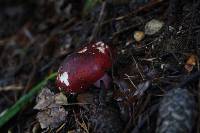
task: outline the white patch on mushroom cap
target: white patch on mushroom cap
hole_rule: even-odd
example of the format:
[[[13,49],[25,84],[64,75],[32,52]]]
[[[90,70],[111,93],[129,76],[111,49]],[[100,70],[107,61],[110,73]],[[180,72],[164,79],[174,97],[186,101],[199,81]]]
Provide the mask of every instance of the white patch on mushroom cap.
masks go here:
[[[98,46],[95,48],[99,50],[99,52],[104,53],[105,53],[105,49],[109,47],[102,42],[98,42],[94,45]]]
[[[105,48],[103,47],[97,47],[96,49],[100,50],[99,51],[99,52],[104,53],[105,53]]]
[[[67,86],[69,86],[69,83],[68,78],[69,80],[68,74],[69,73],[65,72],[59,75],[60,79],[60,81],[66,85]]]
[[[87,51],[87,47],[86,47],[81,50],[76,53],[85,53]]]
[[[98,46],[101,45],[99,46],[104,46],[104,43],[100,41],[101,42],[97,42],[96,45]]]

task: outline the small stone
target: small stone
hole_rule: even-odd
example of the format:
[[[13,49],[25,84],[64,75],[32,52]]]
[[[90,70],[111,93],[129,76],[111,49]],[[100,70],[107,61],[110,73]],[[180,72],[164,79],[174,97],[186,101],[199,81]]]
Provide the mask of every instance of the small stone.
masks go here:
[[[164,22],[154,19],[150,20],[150,21],[146,23],[145,28],[145,34],[148,35],[152,35],[158,32],[158,30],[159,32],[162,27],[163,27],[164,23]]]
[[[135,31],[134,34],[134,39],[138,42],[140,42],[145,36],[144,32],[142,31]]]

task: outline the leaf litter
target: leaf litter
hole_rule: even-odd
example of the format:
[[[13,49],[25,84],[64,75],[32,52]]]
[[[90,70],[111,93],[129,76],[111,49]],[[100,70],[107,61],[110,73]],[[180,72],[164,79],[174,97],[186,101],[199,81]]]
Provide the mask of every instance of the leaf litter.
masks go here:
[[[39,110],[39,112],[37,114],[37,118],[39,122],[42,129],[49,128],[53,129],[58,127],[65,121],[68,114],[68,110],[67,112],[62,105],[66,105],[68,102],[67,103],[67,98],[64,94],[60,93],[59,94],[55,94],[52,92],[47,88],[43,88],[39,95],[38,96],[36,100],[37,103],[36,104],[34,108],[35,109]]]
[[[39,123],[44,132],[58,131],[62,133],[67,131],[78,132],[91,132],[102,127],[102,132],[115,131],[119,131],[138,133],[155,132],[160,100],[167,94],[167,92],[180,84],[190,86],[188,90],[195,98],[199,102],[199,93],[197,77],[199,69],[199,25],[199,2],[195,1],[191,2],[176,2],[180,0],[172,0],[166,1],[162,0],[140,1],[134,1],[109,0],[102,3],[100,2],[95,3],[86,16],[81,17],[81,11],[84,9],[82,1],[46,1],[42,0],[33,2],[35,8],[32,13],[31,20],[23,13],[20,15],[25,16],[21,24],[17,18],[16,21],[17,25],[11,30],[8,28],[11,23],[9,18],[17,16],[24,10],[22,6],[18,6],[16,15],[8,14],[8,21],[4,21],[2,29],[8,29],[8,33],[0,33],[1,38],[0,43],[0,74],[1,76],[0,81],[1,89],[11,85],[19,85],[24,89],[16,90],[12,89],[0,92],[2,99],[0,103],[2,112],[17,100],[30,89],[34,84],[43,79],[44,76],[56,70],[64,58],[87,42],[93,39],[109,42],[117,54],[116,59],[113,65],[113,69],[108,72],[112,77],[114,82],[106,94],[102,94],[97,87],[91,86],[88,92],[84,94],[70,95],[56,92],[54,84],[50,82],[43,88],[42,92],[38,95],[34,109],[38,111],[36,115],[31,105],[24,109],[17,117],[17,119],[13,119],[3,128],[7,131],[23,131],[24,124],[32,130]],[[147,33],[143,39],[139,38],[139,43],[134,38],[133,34],[137,31],[145,31],[145,27],[152,19],[159,20],[160,24],[151,26]],[[193,126],[193,131],[199,131],[200,123]],[[9,6],[9,1],[4,3],[5,8],[0,8],[2,11]],[[0,13],[0,18],[4,18],[5,11]],[[31,119],[29,115],[37,119],[36,121]],[[103,99],[100,95],[104,95]]]

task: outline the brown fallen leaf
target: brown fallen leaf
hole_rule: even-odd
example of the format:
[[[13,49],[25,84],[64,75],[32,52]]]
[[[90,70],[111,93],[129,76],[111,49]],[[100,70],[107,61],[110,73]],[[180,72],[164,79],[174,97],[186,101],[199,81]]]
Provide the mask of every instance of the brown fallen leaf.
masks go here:
[[[39,122],[42,129],[46,128],[50,128],[52,129],[56,128],[62,124],[66,119],[68,112],[69,111],[66,111],[62,105],[66,105],[67,103],[67,97],[63,94],[61,93],[55,94],[48,89],[49,88],[44,88],[40,93],[37,98],[36,102],[37,102],[36,106],[33,108],[39,110],[38,115],[37,113],[37,118]]]
[[[66,96],[62,93],[61,92],[55,95],[55,102],[60,105],[67,105],[68,101]]]
[[[38,112],[37,117],[38,120],[42,129],[49,128],[53,129],[56,128],[62,124],[66,119],[68,112],[66,111],[65,110],[62,106],[59,106],[55,107],[45,110]]]
[[[195,65],[196,65],[197,57],[196,55],[190,55],[186,63],[186,64]]]
[[[39,94],[36,100],[37,104],[35,105],[34,109],[40,110],[44,110],[48,108],[49,108],[53,107],[51,106],[55,104],[54,97],[55,97],[53,92],[52,92],[47,88],[43,88],[41,92]],[[57,106],[56,104],[55,106]]]
[[[196,65],[197,61],[197,56],[193,54],[191,55],[190,55],[186,62],[185,66],[183,67],[189,72],[191,72],[192,71],[194,66]]]

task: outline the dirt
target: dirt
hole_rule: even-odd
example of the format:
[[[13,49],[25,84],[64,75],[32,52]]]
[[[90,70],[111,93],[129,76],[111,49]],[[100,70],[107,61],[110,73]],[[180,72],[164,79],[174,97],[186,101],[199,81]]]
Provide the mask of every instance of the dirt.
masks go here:
[[[72,95],[63,93],[67,98],[67,103],[60,105],[53,103],[54,107],[36,110],[34,108],[38,103],[38,98],[41,93],[34,97],[34,102],[30,103],[0,129],[3,132],[23,133],[28,132],[92,132],[104,132],[147,133],[156,132],[157,125],[158,113],[162,99],[168,91],[180,87],[185,88],[191,93],[195,100],[194,102],[198,112],[199,108],[199,78],[197,73],[199,73],[199,47],[200,1],[162,0],[112,0],[100,1],[96,3],[90,8],[86,8],[83,0],[59,0],[40,0],[36,1],[32,0],[25,1],[21,0],[0,0],[0,94],[1,98],[0,103],[0,113],[15,103],[18,99],[24,95],[35,85],[51,73],[57,71],[60,65],[65,58],[74,51],[92,41],[103,41],[113,48],[116,54],[114,57],[113,67],[107,73],[113,78],[112,87],[105,92],[103,85],[99,88],[92,85],[86,93]],[[139,42],[134,39],[135,30],[145,32],[145,25],[153,19],[161,21],[164,25],[157,29],[152,29],[157,31],[151,35],[145,34],[144,38]],[[55,97],[59,92],[52,80],[44,88],[51,90],[51,96]],[[200,127],[199,122],[194,122],[189,129],[196,133],[200,133]],[[199,113],[192,120],[199,121]],[[61,113],[63,117],[58,117]],[[42,117],[48,114],[47,117]],[[43,126],[41,129],[41,122]]]

